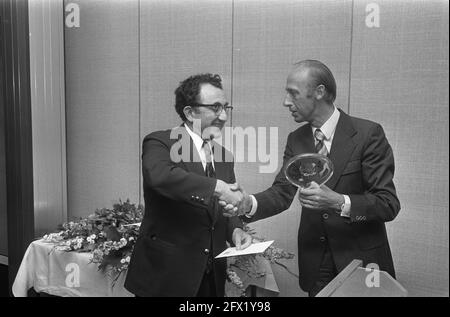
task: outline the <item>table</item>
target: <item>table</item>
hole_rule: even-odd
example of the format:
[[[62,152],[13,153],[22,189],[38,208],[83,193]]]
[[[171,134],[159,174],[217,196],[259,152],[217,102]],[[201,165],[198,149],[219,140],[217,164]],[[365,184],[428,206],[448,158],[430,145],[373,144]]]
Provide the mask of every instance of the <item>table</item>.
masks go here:
[[[66,297],[104,297],[108,296],[117,297],[133,297],[134,295],[127,291],[123,286],[125,279],[125,273],[121,275],[113,286],[113,280],[98,270],[97,264],[90,263],[93,254],[87,253],[69,252],[54,250],[54,244],[38,240],[31,243],[27,249],[19,269],[12,287],[13,295],[17,297],[26,297],[29,289],[33,287],[37,293],[43,292],[52,295]]]
[[[123,287],[127,272],[123,272],[113,286],[113,279],[98,270],[97,264],[91,262],[92,253],[67,252],[54,249],[54,244],[39,239],[31,243],[27,249],[24,256],[12,287],[13,295],[17,297],[26,297],[29,289],[33,288],[38,293],[46,293],[50,295],[65,297],[132,297],[135,296]],[[266,273],[265,277],[255,278],[249,278],[245,273],[237,271],[245,287],[259,287],[271,291],[276,295],[279,291],[272,270],[270,262],[263,258],[258,256],[258,264],[263,266]],[[239,296],[238,290],[227,283],[226,290],[228,296]]]

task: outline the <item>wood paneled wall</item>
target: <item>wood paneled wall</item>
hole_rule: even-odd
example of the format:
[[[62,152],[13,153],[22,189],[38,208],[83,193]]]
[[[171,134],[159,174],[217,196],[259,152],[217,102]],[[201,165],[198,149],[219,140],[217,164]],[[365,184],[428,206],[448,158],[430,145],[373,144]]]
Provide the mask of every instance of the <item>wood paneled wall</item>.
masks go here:
[[[350,114],[381,122],[394,150],[396,169],[395,181],[402,209],[397,219],[388,225],[388,233],[391,243],[398,279],[412,296],[448,295],[449,275],[449,120],[449,102],[448,81],[449,52],[448,45],[449,33],[448,1],[377,1],[380,7],[380,28],[369,28],[365,26],[365,5],[372,1],[355,1],[354,16]]]
[[[32,119],[33,151],[33,173],[35,236],[41,236],[46,233],[55,231],[59,225],[67,219],[66,161],[65,107],[64,84],[64,59],[63,14],[63,2],[48,0],[29,0],[30,56],[31,103]]]
[[[6,256],[8,248],[7,245],[7,211],[6,172],[5,165],[6,161],[5,142],[5,116],[4,89],[4,72],[2,59],[3,55],[3,51],[0,51],[0,255]],[[2,30],[0,30],[0,42],[4,41],[3,37]],[[0,17],[1,19],[5,17]]]
[[[350,114],[381,122],[394,150],[397,165],[396,182],[403,209],[398,218],[388,226],[391,243],[400,280],[413,295],[448,295],[448,3],[443,1],[376,1],[380,8],[380,28],[367,28],[366,22],[368,1],[232,0],[211,1],[151,0],[108,1],[76,0],[81,10],[80,28],[66,29],[66,72],[68,217],[87,215],[100,207],[108,206],[120,197],[142,202],[140,167],[141,140],[148,132],[177,126],[181,122],[174,110],[174,90],[180,81],[193,73],[210,72],[222,74],[226,93],[234,106],[233,126],[265,127],[268,136],[269,127],[278,127],[278,160],[280,164],[287,134],[297,127],[282,105],[286,76],[293,62],[307,58],[322,59],[332,70],[338,82],[337,105]],[[295,253],[301,208],[295,200],[290,209],[281,215],[254,224],[260,235],[277,240],[277,245]],[[258,163],[236,163],[236,176],[250,193],[264,189],[272,183],[275,174],[260,174]],[[294,277],[275,267],[281,296],[303,296]],[[287,264],[293,271],[297,270],[295,260]],[[256,147],[244,151],[257,152]]]
[[[333,71],[339,86],[337,103],[343,110],[347,111],[350,53],[351,1],[332,2],[328,1],[307,1],[284,0],[280,1],[235,1],[234,10],[233,75],[233,103],[235,107],[233,125],[245,127],[266,127],[266,137],[269,138],[270,127],[276,127],[278,131],[278,166],[272,174],[259,173],[261,163],[236,163],[236,174],[239,181],[250,192],[257,192],[265,189],[271,185],[277,172],[281,168],[282,158],[288,134],[297,127],[289,111],[282,103],[285,96],[284,89],[287,75],[294,62],[307,58],[323,60]],[[297,234],[301,211],[298,201],[294,200],[293,204],[288,211],[274,217],[260,221],[252,225],[261,236],[276,240],[276,245],[292,252],[297,256]],[[299,287],[297,279],[274,265],[277,270],[277,281],[281,291],[279,296],[289,296],[304,295]],[[298,272],[297,260],[286,262],[291,271]],[[244,150],[259,152],[256,147]]]
[[[100,1],[84,0],[65,2],[78,3],[80,10],[80,28],[65,28],[66,99],[67,124],[67,168],[68,212],[69,218],[85,216],[93,212],[98,208],[109,207],[120,199],[124,200],[128,198],[136,203],[139,195],[139,145],[139,40],[138,35],[139,1]]]

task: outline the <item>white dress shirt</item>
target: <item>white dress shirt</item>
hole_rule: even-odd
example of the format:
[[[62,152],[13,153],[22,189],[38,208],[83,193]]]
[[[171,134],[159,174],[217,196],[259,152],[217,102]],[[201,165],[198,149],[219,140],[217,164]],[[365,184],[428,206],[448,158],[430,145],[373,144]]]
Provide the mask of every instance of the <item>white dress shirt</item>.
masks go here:
[[[327,149],[328,153],[331,153],[332,142],[333,140],[340,114],[339,110],[334,106],[334,111],[330,117],[320,128],[325,137],[323,142]],[[344,205],[341,211],[340,215],[344,217],[350,217],[351,201],[348,195],[343,195],[344,199]],[[248,214],[247,212],[247,216],[251,217],[256,213],[257,207],[257,202],[256,198],[252,195],[250,195],[253,203],[252,208]],[[311,125],[312,131],[312,136],[314,133],[318,128]],[[316,144],[318,141],[314,139]]]
[[[189,128],[187,124],[184,124],[184,125],[186,129],[193,141],[195,148],[196,148],[201,160],[203,167],[204,171],[206,168],[206,156],[205,152],[203,148],[203,144],[204,140],[199,135],[195,133]],[[213,158],[213,153],[210,140],[209,142],[208,140],[207,145],[209,147],[211,155]],[[212,159],[212,163],[214,170],[215,168],[214,163],[214,159]]]

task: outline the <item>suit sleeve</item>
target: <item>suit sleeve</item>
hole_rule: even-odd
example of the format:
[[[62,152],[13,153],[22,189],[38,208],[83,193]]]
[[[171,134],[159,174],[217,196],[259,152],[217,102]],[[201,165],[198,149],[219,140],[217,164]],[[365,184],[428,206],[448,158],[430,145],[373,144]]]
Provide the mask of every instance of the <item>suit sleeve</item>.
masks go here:
[[[350,217],[352,222],[359,221],[376,221],[385,222],[393,220],[400,210],[400,203],[397,197],[395,187],[393,181],[395,167],[394,162],[394,158],[392,149],[388,142],[381,125],[377,124],[370,131],[366,145],[363,151],[361,160],[362,174],[362,178],[364,190],[364,194],[350,194],[351,206]]]
[[[258,203],[258,206],[256,212],[250,221],[254,221],[273,216],[289,208],[298,189],[287,180],[284,174],[284,168],[289,159],[294,155],[292,148],[292,132],[288,137],[288,138],[283,157],[283,166],[279,172],[270,188],[254,195]]]
[[[176,201],[181,201],[199,207],[208,207],[213,197],[216,184],[216,179],[206,177],[185,170],[177,166],[170,158],[170,150],[169,145],[160,138],[151,134],[144,139],[143,145],[142,164],[144,186],[148,186],[162,195]],[[193,197],[201,197],[201,199],[193,199]]]

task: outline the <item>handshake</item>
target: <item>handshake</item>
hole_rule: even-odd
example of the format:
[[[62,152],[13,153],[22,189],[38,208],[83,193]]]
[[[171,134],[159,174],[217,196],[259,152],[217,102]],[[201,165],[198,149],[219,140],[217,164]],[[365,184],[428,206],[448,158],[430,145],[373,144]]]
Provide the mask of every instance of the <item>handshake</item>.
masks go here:
[[[218,178],[214,195],[218,198],[219,204],[222,208],[224,216],[230,217],[235,216],[239,216],[244,215],[250,211],[252,207],[252,199],[238,183],[232,184],[228,184]]]

